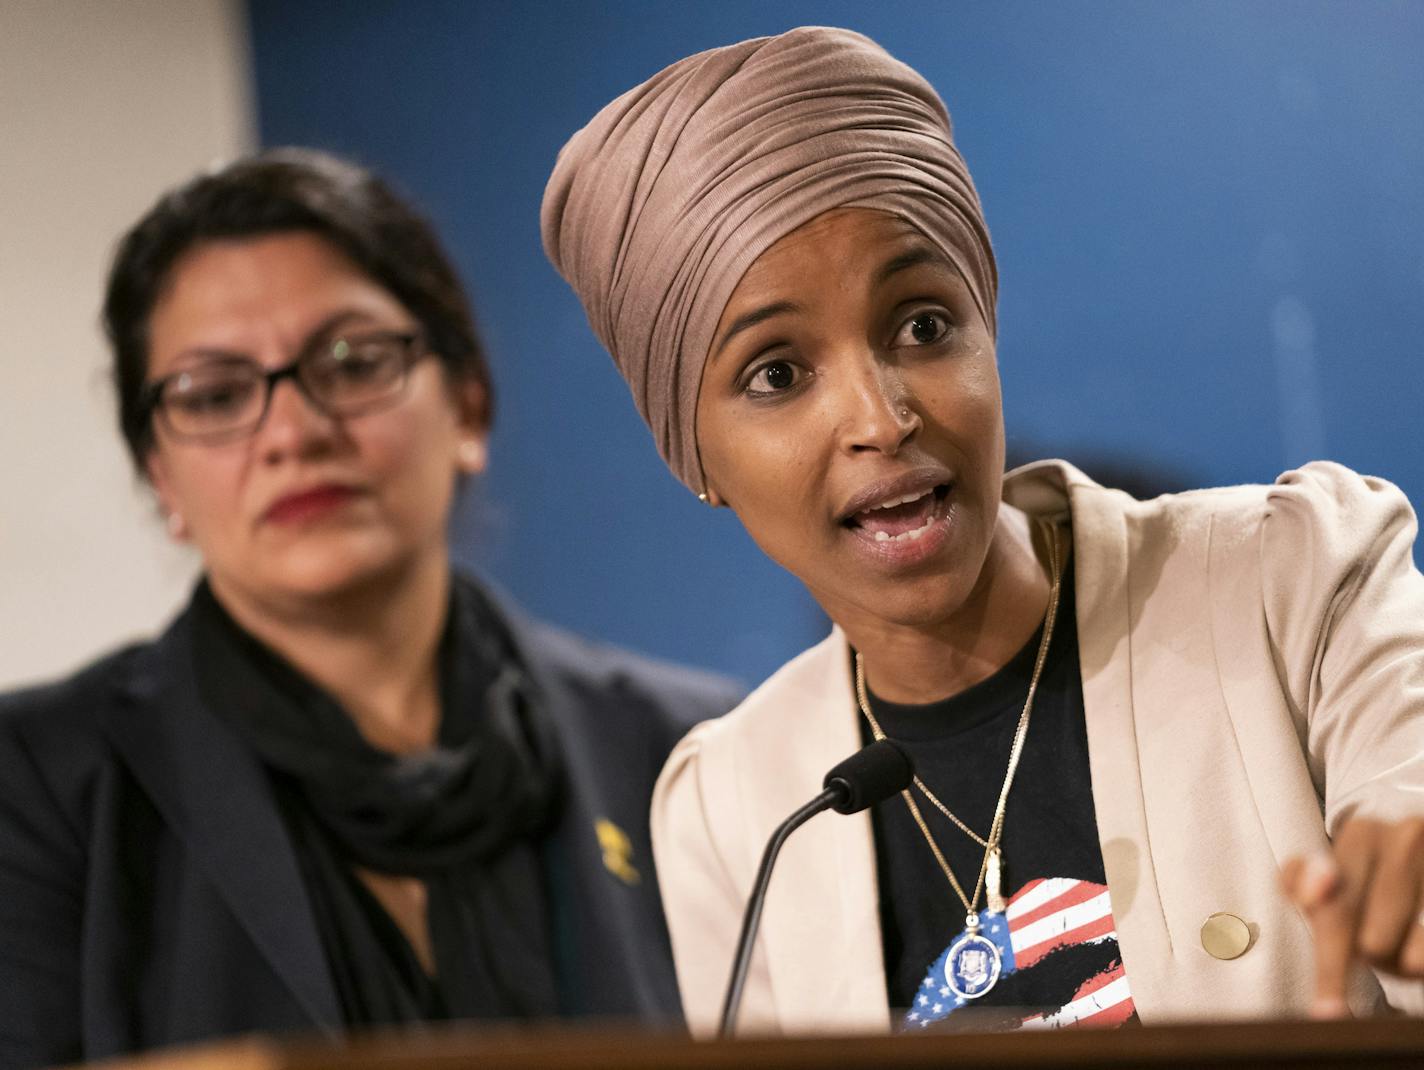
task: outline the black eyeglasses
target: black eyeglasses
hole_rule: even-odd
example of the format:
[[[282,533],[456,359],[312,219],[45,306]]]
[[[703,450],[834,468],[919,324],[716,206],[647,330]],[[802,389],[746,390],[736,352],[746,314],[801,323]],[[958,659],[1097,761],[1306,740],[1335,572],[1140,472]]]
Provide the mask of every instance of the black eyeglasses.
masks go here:
[[[147,386],[144,405],[147,417],[156,414],[166,430],[178,438],[213,444],[239,439],[255,432],[264,422],[276,384],[290,377],[313,407],[332,417],[349,417],[374,411],[395,403],[403,396],[412,366],[429,353],[419,332],[379,332],[339,338],[310,348],[288,364],[268,371],[251,359],[227,356],[164,377]]]

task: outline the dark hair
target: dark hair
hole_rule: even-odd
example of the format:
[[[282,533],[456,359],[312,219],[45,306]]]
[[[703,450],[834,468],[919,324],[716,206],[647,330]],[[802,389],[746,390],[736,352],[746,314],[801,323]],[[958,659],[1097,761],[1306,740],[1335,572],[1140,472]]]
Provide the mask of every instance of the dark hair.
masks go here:
[[[145,403],[150,317],[179,259],[205,241],[252,238],[289,231],[313,233],[330,243],[400,301],[420,322],[428,345],[456,382],[475,380],[492,399],[487,363],[459,277],[429,223],[377,176],[350,161],[312,149],[284,148],[265,151],[195,178],[164,195],[120,241],[109,274],[102,318],[112,349],[121,433],[140,473],[152,441],[151,421]]]

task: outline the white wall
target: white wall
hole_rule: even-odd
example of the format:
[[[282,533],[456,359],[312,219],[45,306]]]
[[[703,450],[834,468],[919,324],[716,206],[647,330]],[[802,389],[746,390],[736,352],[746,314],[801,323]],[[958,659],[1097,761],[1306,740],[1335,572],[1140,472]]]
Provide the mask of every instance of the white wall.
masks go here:
[[[127,639],[154,631],[178,606],[196,569],[190,555],[169,545],[150,498],[131,473],[116,430],[106,353],[97,322],[104,272],[116,238],[164,189],[207,165],[246,150],[254,141],[243,11],[239,0],[0,0],[0,688],[56,675]]]

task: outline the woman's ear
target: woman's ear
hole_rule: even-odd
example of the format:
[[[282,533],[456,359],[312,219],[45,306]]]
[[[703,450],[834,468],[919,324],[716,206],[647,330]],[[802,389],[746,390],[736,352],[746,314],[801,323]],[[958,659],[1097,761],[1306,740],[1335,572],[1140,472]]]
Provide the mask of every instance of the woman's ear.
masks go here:
[[[472,377],[461,377],[451,384],[451,392],[457,411],[457,418],[463,430],[487,436],[490,422],[489,403],[489,392],[483,383]]]
[[[488,461],[489,413],[489,394],[484,384],[472,378],[467,378],[453,384],[452,391],[457,410],[460,437],[457,449],[457,462],[463,475],[478,475],[486,469]]]
[[[171,484],[162,458],[151,448],[145,457],[144,465],[147,478],[157,497],[170,537],[179,542],[188,542],[190,535],[186,520],[172,493]]]

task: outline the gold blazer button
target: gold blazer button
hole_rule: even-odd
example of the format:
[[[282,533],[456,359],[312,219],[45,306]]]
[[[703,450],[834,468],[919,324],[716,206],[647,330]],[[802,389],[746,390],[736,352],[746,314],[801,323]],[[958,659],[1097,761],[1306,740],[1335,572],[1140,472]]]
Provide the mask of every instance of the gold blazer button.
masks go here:
[[[1251,934],[1247,923],[1237,916],[1229,913],[1220,912],[1209,915],[1201,927],[1200,936],[1203,949],[1214,958],[1222,960],[1231,960],[1239,957],[1247,951],[1251,942]]]

